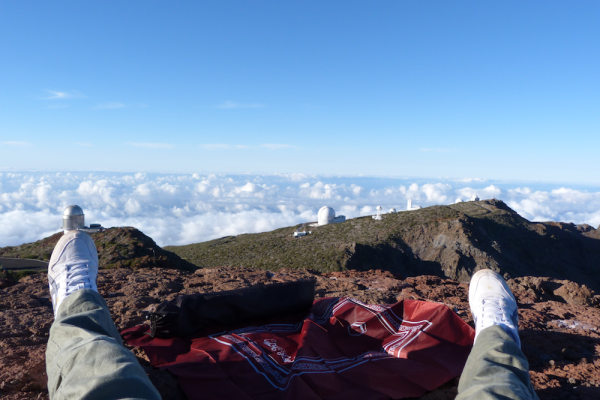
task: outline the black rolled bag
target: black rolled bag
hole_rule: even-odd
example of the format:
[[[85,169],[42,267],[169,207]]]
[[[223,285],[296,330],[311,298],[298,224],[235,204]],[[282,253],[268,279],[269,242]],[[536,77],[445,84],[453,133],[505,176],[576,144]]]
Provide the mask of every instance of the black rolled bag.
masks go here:
[[[150,316],[151,326],[150,336],[154,337],[165,338],[188,336],[200,329],[212,326],[224,326],[236,324],[244,321],[283,316],[308,311],[313,305],[315,293],[315,280],[302,280],[298,281],[253,286],[236,290],[180,296],[173,300],[162,302]]]

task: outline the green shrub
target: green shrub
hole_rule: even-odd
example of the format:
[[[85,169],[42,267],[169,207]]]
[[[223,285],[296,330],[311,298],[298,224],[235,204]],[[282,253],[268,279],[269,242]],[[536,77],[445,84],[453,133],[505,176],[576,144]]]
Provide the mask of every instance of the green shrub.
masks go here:
[[[21,270],[15,271],[0,269],[0,278],[5,279],[7,279],[17,281],[27,276],[34,275],[40,273],[40,271],[28,270]]]

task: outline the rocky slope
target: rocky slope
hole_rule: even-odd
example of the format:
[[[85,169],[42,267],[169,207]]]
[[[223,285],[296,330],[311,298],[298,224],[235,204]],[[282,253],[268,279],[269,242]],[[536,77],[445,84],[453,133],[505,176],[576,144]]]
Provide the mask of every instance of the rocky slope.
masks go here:
[[[435,275],[467,283],[474,271],[481,268],[490,268],[500,272],[506,277],[541,276],[572,280],[600,292],[600,231],[589,226],[550,222],[546,223],[532,223],[521,217],[500,200],[484,201],[459,203],[447,206],[435,206],[413,211],[383,215],[381,222],[368,217],[352,219],[342,223],[309,228],[313,233],[297,239],[292,236],[297,227],[282,228],[271,232],[227,237],[199,244],[165,247],[199,267],[231,266],[269,269],[288,268],[310,268],[323,272],[354,270],[384,269],[403,276]]]
[[[111,228],[99,233],[95,233],[91,235],[98,250],[99,266],[106,269],[127,267],[134,269],[152,267],[171,268],[191,270],[198,268],[182,259],[177,255],[158,246],[152,239],[133,227],[124,227],[122,228]],[[60,232],[36,242],[15,246],[0,248],[0,258],[25,258],[49,261],[54,247],[64,233]]]
[[[99,291],[106,299],[117,327],[121,330],[144,322],[146,313],[154,309],[159,302],[184,294],[228,290],[260,283],[271,283],[306,278],[317,280],[317,297],[334,296],[350,296],[369,303],[391,303],[401,299],[419,299],[444,303],[468,323],[472,324],[468,303],[468,284],[433,276],[422,276],[403,279],[387,271],[352,271],[321,273],[315,271],[282,269],[275,272],[245,268],[220,267],[198,270],[194,272],[169,269],[140,268],[135,270],[125,268],[101,270],[98,281]],[[570,281],[536,277],[520,277],[508,281],[519,302],[520,328],[524,351],[530,361],[532,381],[541,399],[591,399],[600,396],[600,298],[588,289]],[[47,399],[44,353],[53,316],[48,294],[46,274],[35,274],[0,290],[0,396],[4,399]],[[184,398],[175,379],[169,373],[153,369],[141,349],[132,348],[134,352],[165,400]],[[456,394],[457,380],[453,380],[442,387],[421,397],[425,399],[452,399]]]

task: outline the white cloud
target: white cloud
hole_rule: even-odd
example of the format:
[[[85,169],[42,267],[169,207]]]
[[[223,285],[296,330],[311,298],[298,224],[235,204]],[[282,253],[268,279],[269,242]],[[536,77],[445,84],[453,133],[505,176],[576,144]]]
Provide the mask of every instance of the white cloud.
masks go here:
[[[527,219],[538,221],[554,220],[589,224],[597,228],[600,223],[600,191],[588,191],[563,187],[544,188],[483,183],[446,181],[415,182],[407,179],[379,179],[317,176],[296,174],[248,175],[178,174],[58,173],[2,172],[0,178],[0,246],[16,245],[41,239],[59,230],[63,208],[71,204],[78,204],[84,209],[87,223],[100,223],[106,226],[134,226],[150,236],[161,245],[195,243],[224,236],[263,231],[315,220],[319,208],[327,204],[337,212],[351,218],[375,213],[375,208],[380,204],[385,211],[393,207],[404,211],[408,199],[412,198],[415,205],[425,206],[453,203],[458,196],[467,201],[474,193],[483,199],[494,197],[501,199]]]
[[[444,204],[448,203],[448,198],[447,193],[452,190],[452,186],[448,184],[437,183],[435,184],[428,184],[423,185],[421,189],[426,196],[427,202],[431,202],[439,204]]]
[[[257,191],[258,189],[257,185],[251,182],[247,182],[245,185],[238,187],[234,188],[234,192],[238,194],[243,193],[253,193]]]
[[[266,106],[265,104],[249,103],[243,104],[245,103],[239,103],[231,101],[225,101],[225,102],[221,104],[216,106],[216,108],[221,109],[230,109],[251,108],[261,108]]]
[[[4,142],[0,142],[3,145],[15,147],[27,147],[32,146],[32,143],[25,141],[2,141]]]
[[[79,195],[86,198],[96,206],[99,207],[106,205],[116,208],[118,206],[116,201],[112,196],[116,189],[112,183],[105,179],[94,181],[89,180],[81,182],[76,190]]]
[[[141,184],[137,186],[136,186],[134,190],[134,193],[143,196],[150,196],[152,193],[152,191],[148,185],[149,184]]]
[[[140,212],[141,211],[141,207],[140,203],[136,200],[132,199],[128,199],[124,206],[124,208],[125,212],[129,214],[136,214]]]
[[[136,147],[148,148],[153,149],[170,149],[176,147],[172,144],[165,143],[147,142],[127,142],[126,144]]]
[[[480,190],[480,193],[483,197],[487,199],[492,198],[500,198],[502,191],[500,188],[494,185],[490,185],[490,186],[484,188]]]
[[[46,90],[46,91],[49,95],[45,97],[42,99],[49,100],[63,100],[67,99],[86,98],[86,96],[75,90],[69,91],[60,91]]]
[[[118,102],[106,102],[104,103],[99,104],[95,107],[93,108],[97,109],[116,109],[125,107],[125,104]]]

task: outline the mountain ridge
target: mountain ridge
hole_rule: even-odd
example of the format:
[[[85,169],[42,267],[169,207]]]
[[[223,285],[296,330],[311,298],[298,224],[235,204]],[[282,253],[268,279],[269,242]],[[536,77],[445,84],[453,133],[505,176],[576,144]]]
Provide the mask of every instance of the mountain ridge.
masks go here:
[[[529,222],[500,200],[493,199],[438,206],[384,215],[381,221],[366,217],[350,219],[343,223],[312,227],[312,234],[294,239],[293,234],[301,225],[283,228],[268,232],[225,237],[201,243],[179,246],[165,246],[165,248],[201,268],[223,266],[244,267],[274,270],[281,268],[308,268],[323,272],[381,269],[405,276],[434,275],[467,283],[474,272],[483,268],[495,269],[507,278],[523,276],[546,276],[558,279],[566,279],[587,285],[600,293],[600,231],[588,225],[556,222]]]

